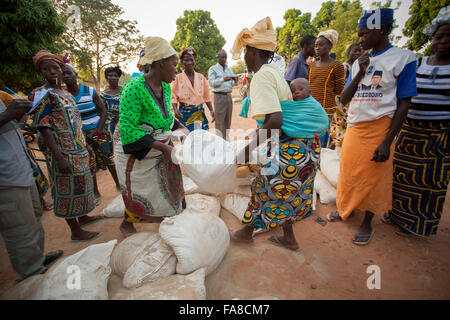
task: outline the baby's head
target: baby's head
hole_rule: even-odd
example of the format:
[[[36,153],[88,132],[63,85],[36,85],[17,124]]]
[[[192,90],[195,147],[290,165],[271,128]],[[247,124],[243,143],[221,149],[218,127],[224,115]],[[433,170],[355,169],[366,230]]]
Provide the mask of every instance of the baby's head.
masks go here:
[[[293,96],[293,100],[295,101],[299,101],[304,99],[310,96],[310,86],[308,81],[304,78],[295,78],[290,84],[290,88]]]

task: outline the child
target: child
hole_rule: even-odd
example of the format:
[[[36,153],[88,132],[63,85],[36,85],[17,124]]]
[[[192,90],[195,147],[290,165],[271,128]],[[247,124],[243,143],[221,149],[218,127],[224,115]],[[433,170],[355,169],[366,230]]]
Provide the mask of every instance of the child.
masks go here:
[[[290,87],[294,101],[300,101],[305,99],[309,97],[310,95],[310,86],[308,81],[304,78],[296,78],[290,83]]]

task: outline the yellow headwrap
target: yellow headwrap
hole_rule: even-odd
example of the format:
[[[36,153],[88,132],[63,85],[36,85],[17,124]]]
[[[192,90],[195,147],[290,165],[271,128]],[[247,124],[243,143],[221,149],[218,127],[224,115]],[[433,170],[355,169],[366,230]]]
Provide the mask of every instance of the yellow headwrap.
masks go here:
[[[323,31],[319,33],[318,37],[322,36],[324,37],[331,42],[333,48],[338,43],[338,39],[339,35],[337,31],[332,29],[328,29],[330,30]]]
[[[143,65],[152,64],[153,62],[161,60],[172,56],[177,54],[174,48],[170,45],[168,41],[160,37],[147,37],[145,40],[145,47],[144,52],[145,52],[144,56],[140,58],[138,64]]]
[[[251,29],[245,28],[238,34],[236,38],[232,49],[231,50],[232,58],[236,60],[240,59],[241,53],[243,48],[247,45],[258,49],[270,51],[274,51],[276,47],[277,43],[276,38],[276,33],[274,29],[270,18],[266,17],[255,24]]]

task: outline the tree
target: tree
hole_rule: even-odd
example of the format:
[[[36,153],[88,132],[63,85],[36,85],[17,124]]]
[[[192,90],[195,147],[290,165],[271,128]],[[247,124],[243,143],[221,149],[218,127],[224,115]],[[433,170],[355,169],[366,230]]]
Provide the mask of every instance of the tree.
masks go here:
[[[280,55],[289,63],[290,59],[301,50],[300,41],[302,37],[309,34],[313,35],[317,35],[317,29],[311,24],[311,13],[302,14],[301,10],[297,9],[290,9],[285,12],[284,18],[285,22],[283,27],[277,29],[277,41],[278,45],[277,52]]]
[[[3,0],[1,5],[0,20],[0,59],[0,88],[3,89],[5,85],[17,92],[21,91],[27,93],[33,88],[43,83],[42,77],[36,72],[32,62],[32,57],[40,50],[46,50],[57,53],[59,49],[54,43],[64,31],[65,26],[49,0]]]
[[[409,13],[410,17],[406,22],[403,31],[404,36],[410,37],[410,39],[405,46],[411,50],[418,51],[424,48],[428,44],[431,39],[431,37],[424,34],[423,31],[424,27],[434,19],[442,7],[450,5],[450,0],[414,0],[410,8]],[[424,54],[428,55],[432,53],[431,47],[428,47]]]
[[[332,19],[333,21],[333,11],[335,3],[334,1],[328,1],[322,3],[322,7],[321,8],[312,21],[313,25],[319,30],[319,29],[328,28],[328,27],[330,23]]]
[[[211,16],[210,12],[202,10],[185,10],[183,16],[177,19],[176,23],[177,27],[177,31],[171,44],[177,52],[181,53],[182,50],[187,47],[192,47],[197,51],[198,55],[196,62],[196,67],[197,72],[207,75],[208,69],[217,62],[217,54],[218,50],[222,49],[226,41],[220,32]]]
[[[348,0],[340,0],[335,3],[333,11],[333,18],[330,22],[328,27],[323,28],[323,30],[328,29],[334,29],[339,33],[339,37],[337,45],[333,47],[332,52],[335,52],[339,61],[347,61],[347,48],[351,43],[360,41],[357,34],[357,29],[359,21],[363,14],[363,8],[362,8],[359,0],[354,1]]]
[[[102,71],[108,66],[112,66],[124,64],[132,59],[137,57],[144,44],[143,37],[139,35],[136,21],[125,20],[121,18],[124,12],[121,7],[112,3],[111,0],[54,0],[54,3],[64,21],[71,21],[79,13],[80,23],[73,23],[71,27],[67,29],[62,38],[62,46],[71,53],[71,61],[75,60],[76,65],[80,71],[86,71],[93,81],[97,90],[100,89]]]
[[[236,74],[245,73],[245,72],[247,69],[247,67],[244,61],[243,60],[239,60],[235,65],[231,66],[231,68],[234,74]]]

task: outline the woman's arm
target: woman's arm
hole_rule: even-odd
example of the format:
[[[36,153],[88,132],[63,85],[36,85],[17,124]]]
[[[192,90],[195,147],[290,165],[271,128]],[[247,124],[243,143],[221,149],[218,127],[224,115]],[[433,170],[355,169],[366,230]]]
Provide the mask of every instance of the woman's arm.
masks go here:
[[[99,96],[97,92],[94,93],[94,98],[93,100],[95,104],[97,110],[100,111],[100,119],[98,127],[97,131],[102,132],[104,131],[105,124],[107,117],[107,111],[105,106]]]
[[[341,102],[344,106],[350,102],[354,95],[360,82],[363,78],[365,74],[365,72],[370,63],[370,55],[366,53],[358,59],[359,66],[359,70],[357,74],[355,75],[354,76],[349,84],[343,91],[341,95]]]
[[[53,155],[56,161],[56,164],[60,172],[67,174],[72,174],[72,167],[69,161],[66,159],[57,145],[51,129],[48,127],[40,127],[38,128],[41,133],[44,145],[48,148]]]

